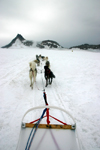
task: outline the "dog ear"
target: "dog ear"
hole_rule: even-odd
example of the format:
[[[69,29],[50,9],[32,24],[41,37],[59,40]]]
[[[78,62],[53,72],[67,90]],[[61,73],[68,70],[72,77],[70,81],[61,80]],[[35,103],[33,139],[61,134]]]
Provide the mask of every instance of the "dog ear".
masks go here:
[[[48,60],[48,57],[46,57],[46,60]]]

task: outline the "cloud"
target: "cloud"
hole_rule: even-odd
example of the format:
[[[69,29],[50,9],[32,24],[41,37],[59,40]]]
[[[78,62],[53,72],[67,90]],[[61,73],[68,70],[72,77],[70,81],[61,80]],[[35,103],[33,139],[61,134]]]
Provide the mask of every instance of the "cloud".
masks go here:
[[[74,0],[76,1],[70,0],[39,0],[16,0],[18,1],[10,0],[1,0],[0,3],[0,19],[1,17],[0,24],[1,33],[0,36],[0,46],[2,46],[2,42],[3,42],[3,44],[5,39],[9,39],[9,42],[19,33],[23,35],[26,39],[28,38],[34,40],[40,40],[49,39],[53,40],[53,39],[58,42],[61,43],[62,46],[69,47],[79,44],[89,43],[94,44],[100,44],[100,21],[99,17],[100,11],[100,0]],[[4,43],[7,44],[9,43]]]

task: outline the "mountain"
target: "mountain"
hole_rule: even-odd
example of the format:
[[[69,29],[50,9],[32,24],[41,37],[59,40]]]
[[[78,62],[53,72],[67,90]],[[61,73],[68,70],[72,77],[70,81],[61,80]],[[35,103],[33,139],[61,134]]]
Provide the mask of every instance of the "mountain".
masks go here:
[[[91,49],[100,49],[100,44],[98,45],[91,45],[87,44],[83,44],[81,45],[70,47],[70,49],[75,48],[86,49],[84,50]]]
[[[40,42],[36,42],[28,40],[27,40],[24,38],[23,37],[21,34],[17,34],[17,36],[8,44],[2,47],[3,48],[9,48],[13,47],[11,48],[18,47],[16,48],[21,47],[31,47],[46,48],[64,48],[62,46],[55,41],[49,40],[45,40]]]

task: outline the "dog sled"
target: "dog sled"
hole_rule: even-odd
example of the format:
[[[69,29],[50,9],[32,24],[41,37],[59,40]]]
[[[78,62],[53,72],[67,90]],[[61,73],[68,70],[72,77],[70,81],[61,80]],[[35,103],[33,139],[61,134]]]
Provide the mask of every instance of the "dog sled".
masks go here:
[[[77,133],[76,124],[74,119],[70,113],[63,109],[55,106],[51,106],[47,105],[45,106],[41,106],[32,108],[27,111],[22,118],[21,127],[18,144],[17,146],[17,150],[80,150],[80,144]]]

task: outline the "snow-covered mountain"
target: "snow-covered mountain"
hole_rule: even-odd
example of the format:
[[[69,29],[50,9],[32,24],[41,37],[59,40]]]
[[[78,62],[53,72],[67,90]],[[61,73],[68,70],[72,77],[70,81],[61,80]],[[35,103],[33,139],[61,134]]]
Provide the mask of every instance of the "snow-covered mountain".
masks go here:
[[[100,44],[96,45],[92,44],[83,44],[81,45],[70,47],[70,49],[75,48],[84,49],[82,50],[93,49],[99,49],[100,51]]]
[[[2,47],[3,48],[18,48],[31,47],[46,48],[64,48],[62,46],[55,41],[49,40],[40,41],[40,43],[38,40],[38,42],[27,40],[24,38],[23,37],[21,34],[17,34],[17,36],[8,44]]]

